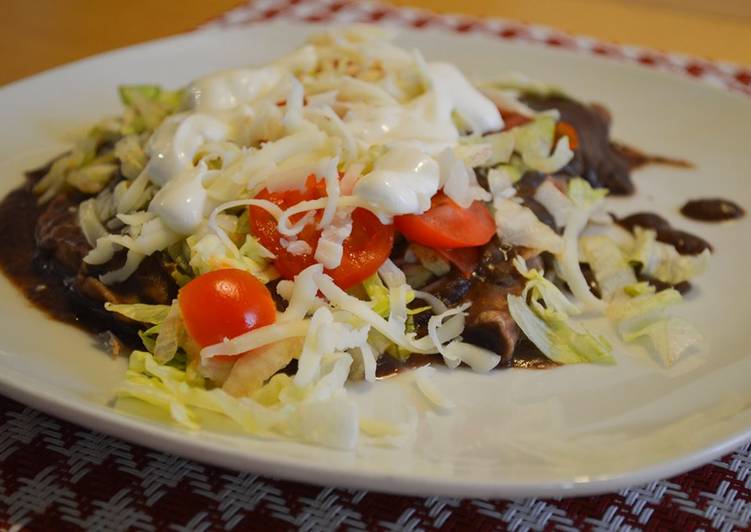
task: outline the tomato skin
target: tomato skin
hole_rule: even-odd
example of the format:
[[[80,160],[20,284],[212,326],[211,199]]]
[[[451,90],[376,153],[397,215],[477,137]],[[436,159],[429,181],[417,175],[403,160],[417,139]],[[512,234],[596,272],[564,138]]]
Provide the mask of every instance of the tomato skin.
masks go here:
[[[579,145],[579,141],[578,134],[576,130],[570,123],[561,121],[556,124],[555,133],[555,141],[557,142],[561,137],[565,136],[569,138],[569,146],[571,150],[576,150]]]
[[[394,218],[394,223],[398,231],[402,233],[408,240],[428,247],[444,249],[474,247],[483,245],[491,240],[496,231],[496,226],[492,215],[484,203],[477,201],[473,202],[468,208],[462,208],[440,191],[431,199],[431,206],[429,210],[419,215],[402,215]]]
[[[256,328],[274,323],[276,319],[276,307],[272,297],[266,286],[250,273],[237,269],[222,269],[206,273],[194,279],[181,288],[178,295],[178,301],[186,329],[191,338],[203,347],[221,342],[226,338],[232,338]]]
[[[528,117],[517,112],[501,108],[499,108],[502,117],[504,122],[504,131],[512,129],[526,124],[532,121],[532,119]]]
[[[375,215],[365,209],[357,208],[352,212],[352,230],[350,236],[344,241],[341,265],[333,270],[326,269],[325,273],[329,274],[337,285],[344,289],[354,286],[376,272],[378,268],[388,257],[393,246],[394,236],[394,226],[382,224]],[[314,223],[308,223],[297,236],[297,240],[306,242],[312,251],[308,253],[295,255],[287,251],[280,243],[282,236],[278,233],[276,220],[263,209],[251,206],[249,210],[249,221],[250,231],[262,245],[277,255],[274,265],[282,278],[291,280],[304,269],[316,263],[314,255],[321,232]],[[255,198],[269,200],[285,210],[302,201],[318,199],[326,196],[325,185],[316,181],[314,176],[309,176],[304,190],[294,190],[278,192],[260,191]],[[300,219],[302,215],[291,217],[293,223]],[[316,217],[320,220],[320,211]]]
[[[475,270],[480,261],[482,253],[481,248],[477,247],[468,247],[464,248],[446,249],[438,248],[434,248],[434,251],[445,260],[454,265],[465,278],[470,278]]]
[[[344,242],[342,260],[340,266],[332,270],[325,270],[332,278],[337,285],[344,289],[351,287],[363,281],[375,273],[389,256],[393,247],[395,233],[393,225],[383,225],[374,214],[365,209],[358,208],[352,212],[352,231],[349,237]]]

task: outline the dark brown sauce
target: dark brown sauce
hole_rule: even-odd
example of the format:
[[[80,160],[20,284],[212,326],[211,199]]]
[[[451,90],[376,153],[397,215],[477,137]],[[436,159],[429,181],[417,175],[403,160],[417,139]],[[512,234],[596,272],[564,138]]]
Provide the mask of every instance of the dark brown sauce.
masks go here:
[[[745,215],[745,210],[735,203],[729,200],[718,198],[689,200],[680,210],[683,215],[691,219],[708,222],[717,222],[740,218]]]
[[[654,230],[657,235],[657,240],[674,246],[679,253],[685,255],[697,255],[701,253],[705,250],[713,250],[712,246],[705,240],[700,237],[684,231],[673,228],[668,221],[656,214],[647,212],[638,212],[622,218],[616,218],[616,222],[621,226],[628,230],[633,232],[634,227],[637,226]]]
[[[544,356],[534,344],[523,336],[516,345],[512,360],[502,361],[498,369],[518,368],[523,369],[547,369],[559,366],[560,365]],[[383,355],[377,360],[376,375],[377,379],[386,379],[407,371],[431,364],[436,365],[444,365],[443,358],[439,355],[412,355],[402,362],[388,355]]]
[[[525,369],[534,369],[536,370],[554,368],[560,365],[546,357],[528,338],[522,336],[516,346],[513,354],[513,358],[509,367]]]
[[[79,321],[69,300],[67,291],[60,278],[38,259],[34,233],[37,220],[42,210],[38,205],[36,196],[31,191],[32,183],[30,179],[26,184],[14,190],[5,197],[0,204],[0,267],[8,278],[17,286],[30,302],[47,313],[50,317],[63,322],[80,325]]]
[[[639,281],[647,282],[653,286],[658,292],[667,289],[672,288],[684,295],[690,291],[692,287],[691,283],[688,281],[683,281],[673,285],[674,284],[667,283],[641,272],[637,272],[637,277]]]
[[[385,354],[378,359],[376,369],[376,379],[386,379],[407,371],[431,364],[443,364],[443,358],[439,355],[410,355],[405,361],[399,360],[389,355]]]
[[[0,203],[0,269],[6,276],[24,295],[29,302],[53,319],[73,325],[93,334],[110,331],[129,347],[136,348],[141,346],[136,325],[115,319],[99,304],[94,305],[74,289],[74,277],[63,269],[56,261],[38,248],[35,233],[38,218],[46,207],[39,205],[31,189],[34,183],[47,172],[45,168],[29,173],[25,184],[9,193]]]
[[[677,159],[659,155],[649,154],[630,146],[623,144],[614,142],[613,146],[628,162],[630,170],[638,169],[650,164],[656,164],[670,166],[687,169],[694,168],[693,164],[685,160]]]

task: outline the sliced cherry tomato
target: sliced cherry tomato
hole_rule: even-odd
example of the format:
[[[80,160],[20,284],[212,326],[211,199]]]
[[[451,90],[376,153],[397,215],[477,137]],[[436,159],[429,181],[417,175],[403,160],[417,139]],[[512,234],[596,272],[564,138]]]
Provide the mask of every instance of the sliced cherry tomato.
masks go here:
[[[357,208],[352,212],[352,230],[350,236],[343,242],[343,254],[340,266],[332,270],[325,270],[339,286],[346,289],[362,281],[374,273],[388,257],[393,246],[394,234],[394,225],[383,225],[375,215],[364,209]],[[284,279],[290,279],[315,262],[314,254],[321,232],[314,223],[307,224],[297,236],[297,240],[306,242],[312,251],[304,254],[292,254],[283,247],[280,241],[282,237],[277,230],[277,223],[273,216],[261,208],[250,206],[249,211],[249,224],[251,233],[268,249],[277,256],[274,265]],[[309,176],[304,190],[293,190],[273,193],[264,189],[255,198],[269,200],[284,210],[302,201],[317,199],[326,196],[325,186],[323,182],[317,182],[314,176]],[[292,223],[299,220],[302,214],[291,218]],[[316,218],[320,219],[320,212]]]
[[[348,288],[357,284],[374,274],[390,255],[394,241],[394,225],[383,225],[374,214],[365,209],[358,208],[352,212],[352,232],[343,245],[343,254],[340,266],[332,270],[326,270],[337,285],[343,288]]]
[[[569,145],[572,150],[576,150],[579,144],[579,140],[578,135],[575,128],[570,124],[566,122],[561,121],[556,124],[555,133],[555,141],[564,136],[568,137],[569,141]]]
[[[493,217],[484,203],[477,201],[471,204],[469,208],[462,208],[440,191],[432,198],[430,209],[421,215],[404,215],[395,217],[394,222],[396,227],[408,240],[433,248],[460,248],[480,246],[490,241],[496,231],[496,227]]]
[[[475,270],[481,258],[481,248],[477,247],[469,247],[465,248],[447,249],[435,248],[434,250],[440,257],[454,265],[465,278],[469,278]]]
[[[231,338],[256,328],[274,323],[276,316],[276,308],[272,297],[266,286],[250,273],[237,269],[221,269],[204,274],[194,279],[181,288],[178,297],[181,313],[188,333],[201,347],[218,343],[225,338]]]
[[[280,242],[281,236],[277,230],[277,220],[263,208],[251,206],[249,210],[249,221],[250,231],[259,241],[265,247],[278,256],[285,251]],[[256,198],[270,201],[283,209],[287,209],[303,201],[314,200],[326,196],[325,183],[316,181],[315,177],[312,175],[307,178],[304,190],[295,189],[277,192],[271,192],[266,189],[261,190],[256,196]],[[320,234],[312,224],[308,224],[298,236],[298,240],[303,240],[309,243],[316,242]],[[298,221],[304,214],[300,214],[290,218],[292,223]]]

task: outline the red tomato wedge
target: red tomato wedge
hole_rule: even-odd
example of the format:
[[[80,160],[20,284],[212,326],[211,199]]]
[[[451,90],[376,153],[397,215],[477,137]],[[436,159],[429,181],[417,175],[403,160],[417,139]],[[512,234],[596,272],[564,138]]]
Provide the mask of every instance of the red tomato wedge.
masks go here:
[[[434,248],[435,253],[455,266],[465,278],[469,278],[475,270],[480,261],[482,252],[480,247],[468,247],[466,248],[448,249]]]
[[[419,215],[404,215],[395,217],[394,222],[396,229],[402,233],[408,240],[431,248],[462,248],[480,246],[485,244],[491,240],[496,231],[496,226],[492,215],[484,203],[476,201],[468,208],[462,208],[440,191],[431,199],[431,206],[429,210]]]
[[[352,230],[350,236],[343,242],[343,254],[340,266],[331,270],[325,270],[341,288],[346,289],[364,280],[376,272],[390,254],[394,239],[394,226],[382,224],[375,215],[365,209],[358,208],[352,212]],[[290,279],[315,262],[314,254],[321,232],[314,223],[307,224],[296,239],[307,242],[312,252],[298,255],[288,252],[280,243],[281,236],[277,230],[277,223],[273,216],[261,208],[250,206],[249,211],[249,221],[250,231],[262,245],[277,255],[274,265],[284,279]],[[284,210],[302,201],[317,199],[326,196],[325,184],[316,181],[314,176],[309,176],[304,190],[294,190],[279,192],[270,192],[264,188],[255,198],[269,200]],[[302,215],[291,217],[292,224],[300,219]],[[315,218],[320,220],[320,212]]]
[[[181,312],[188,335],[202,347],[215,344],[257,328],[274,323],[276,318],[276,307],[272,297],[266,286],[250,273],[237,269],[221,269],[204,274],[194,279],[181,288],[178,297]]]

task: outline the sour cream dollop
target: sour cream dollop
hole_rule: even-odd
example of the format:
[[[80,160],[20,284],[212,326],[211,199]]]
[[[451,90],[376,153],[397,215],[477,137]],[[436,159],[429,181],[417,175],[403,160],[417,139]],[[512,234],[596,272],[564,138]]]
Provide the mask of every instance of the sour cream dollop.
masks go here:
[[[285,75],[283,70],[274,66],[254,69],[248,68],[226,70],[203,77],[191,84],[189,91],[192,107],[199,111],[220,111],[232,109],[242,104],[248,103],[271,91],[280,83]]]
[[[503,120],[497,107],[491,100],[481,93],[471,84],[457,67],[449,63],[437,62],[431,62],[427,66],[433,89],[441,100],[447,103],[451,111],[455,111],[472,131],[476,134],[481,134],[493,131],[499,131],[503,126]]]
[[[353,194],[366,202],[382,220],[389,221],[395,215],[422,213],[429,209],[432,197],[438,190],[440,180],[439,165],[434,159],[418,148],[406,145],[392,147],[375,162],[373,170],[359,179],[353,190]]]
[[[170,117],[160,126],[150,139],[147,151],[151,158],[146,168],[151,181],[157,185],[162,186],[185,171],[193,168],[193,160],[197,152],[206,142],[213,141],[217,142],[224,140],[229,136],[230,128],[226,122],[207,114],[201,113],[181,114]]]
[[[207,170],[205,164],[201,163],[196,167],[185,171],[176,178],[169,181],[156,193],[149,206],[149,211],[155,213],[170,230],[182,235],[188,235],[196,231],[203,219],[208,197],[207,192],[203,185],[203,181],[206,176]]]

